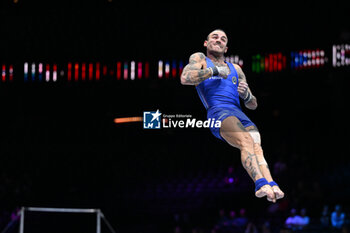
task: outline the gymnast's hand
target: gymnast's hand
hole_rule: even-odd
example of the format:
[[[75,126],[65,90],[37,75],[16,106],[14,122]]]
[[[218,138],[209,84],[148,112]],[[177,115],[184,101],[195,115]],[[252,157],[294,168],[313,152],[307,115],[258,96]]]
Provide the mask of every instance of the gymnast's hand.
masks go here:
[[[210,67],[209,70],[210,68],[212,72],[212,76],[218,76],[223,78],[226,79],[230,73],[230,72],[229,68],[225,65],[226,66],[218,66]]]
[[[246,82],[242,81],[240,83],[239,81],[238,90],[237,88],[240,98],[244,100],[247,99],[247,98],[249,94],[248,89],[249,91],[248,84]]]
[[[217,75],[225,79],[227,78],[230,73],[230,70],[229,69],[226,65],[221,67],[219,66],[217,67],[218,69],[219,74]]]

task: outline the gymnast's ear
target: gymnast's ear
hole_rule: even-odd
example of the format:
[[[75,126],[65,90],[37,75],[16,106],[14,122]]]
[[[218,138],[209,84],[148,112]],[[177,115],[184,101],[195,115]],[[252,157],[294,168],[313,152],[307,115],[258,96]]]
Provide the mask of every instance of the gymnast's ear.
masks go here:
[[[206,40],[205,40],[203,45],[205,46],[203,47],[207,47],[207,45],[208,41]]]

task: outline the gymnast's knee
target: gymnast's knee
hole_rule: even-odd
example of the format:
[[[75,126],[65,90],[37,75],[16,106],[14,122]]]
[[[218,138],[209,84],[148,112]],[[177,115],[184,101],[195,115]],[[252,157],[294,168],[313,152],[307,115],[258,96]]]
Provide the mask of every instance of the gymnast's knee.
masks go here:
[[[236,143],[238,146],[240,150],[247,151],[251,151],[254,147],[254,141],[250,134],[246,134],[246,133],[237,138]]]
[[[257,155],[263,154],[263,150],[260,144],[261,143],[255,143],[254,141],[254,150]]]
[[[254,144],[256,144],[260,145],[261,143],[261,137],[259,131],[255,130],[250,130],[249,133],[252,138],[254,142]]]

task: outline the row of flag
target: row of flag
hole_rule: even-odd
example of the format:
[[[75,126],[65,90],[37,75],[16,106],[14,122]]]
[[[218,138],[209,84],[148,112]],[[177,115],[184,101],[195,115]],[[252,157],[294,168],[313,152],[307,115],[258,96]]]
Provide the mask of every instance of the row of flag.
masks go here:
[[[36,62],[25,62],[19,68],[19,65],[1,63],[1,82],[8,82],[23,79],[24,82],[56,82],[61,80],[69,82],[89,81],[105,79],[126,80],[149,79],[150,77],[159,79],[176,78],[180,77],[183,69],[187,63],[182,60],[158,60],[158,64],[142,61],[119,61],[108,64],[104,64],[100,62],[68,62],[64,64]],[[332,45],[332,50],[329,54],[323,49],[292,51],[288,55],[282,52],[272,53],[256,54],[251,56],[251,71],[256,73],[269,72],[279,72],[290,68],[291,70],[314,69],[323,67],[327,64],[332,64],[333,67],[337,67],[350,66],[350,44]],[[247,69],[246,64],[238,54],[225,57],[227,62],[235,63]]]

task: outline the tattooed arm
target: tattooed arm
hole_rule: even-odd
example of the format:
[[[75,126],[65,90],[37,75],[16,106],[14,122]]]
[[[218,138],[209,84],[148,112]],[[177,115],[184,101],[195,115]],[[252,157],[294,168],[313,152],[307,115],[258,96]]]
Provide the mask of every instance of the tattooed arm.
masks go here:
[[[255,110],[257,107],[257,100],[255,96],[252,93],[249,87],[248,86],[245,74],[244,73],[239,65],[234,64],[234,66],[236,70],[237,71],[239,84],[238,89],[239,94],[241,99],[243,99],[245,105],[248,109]]]
[[[184,85],[196,85],[212,76],[212,71],[210,68],[206,68],[205,54],[198,52],[193,54],[192,54],[189,59],[189,63],[185,66],[181,75],[181,83]]]

